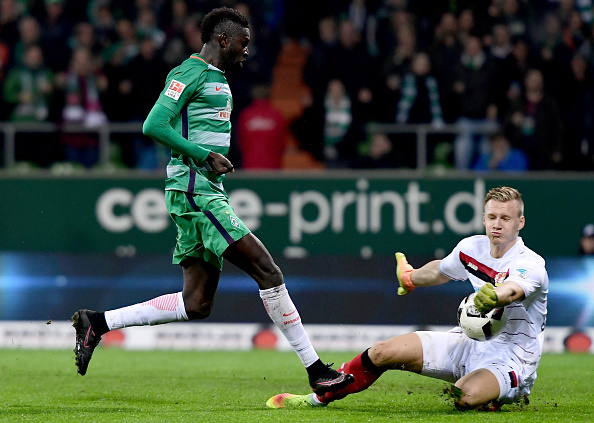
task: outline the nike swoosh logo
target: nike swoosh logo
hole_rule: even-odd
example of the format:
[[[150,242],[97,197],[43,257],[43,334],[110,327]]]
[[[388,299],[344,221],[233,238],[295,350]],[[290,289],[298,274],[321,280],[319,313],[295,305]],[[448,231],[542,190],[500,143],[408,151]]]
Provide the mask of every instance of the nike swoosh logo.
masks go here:
[[[223,86],[221,85],[222,86],[215,87],[215,89],[217,92],[220,91]]]
[[[91,346],[88,343],[88,339],[91,332],[91,328],[90,326],[85,337],[85,339],[83,345],[84,348],[88,348]]]
[[[287,314],[283,313],[283,316],[286,317],[287,317],[295,313],[297,311],[296,309],[291,312],[292,313]]]

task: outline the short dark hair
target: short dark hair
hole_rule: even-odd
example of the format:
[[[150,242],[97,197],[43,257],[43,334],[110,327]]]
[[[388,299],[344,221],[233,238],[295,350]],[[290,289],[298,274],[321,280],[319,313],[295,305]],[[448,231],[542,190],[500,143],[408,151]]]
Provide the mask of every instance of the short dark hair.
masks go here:
[[[215,8],[205,16],[201,25],[201,39],[204,44],[208,43],[216,33],[227,32],[232,36],[236,28],[233,28],[233,24],[238,25],[243,28],[249,28],[249,23],[246,17],[236,10],[228,7]]]

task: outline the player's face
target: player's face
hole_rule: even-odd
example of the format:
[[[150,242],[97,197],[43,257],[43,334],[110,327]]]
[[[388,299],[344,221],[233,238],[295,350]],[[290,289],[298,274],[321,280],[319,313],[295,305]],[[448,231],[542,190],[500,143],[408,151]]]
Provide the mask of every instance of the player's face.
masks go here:
[[[483,217],[483,221],[486,230],[486,234],[489,238],[492,246],[496,247],[504,253],[515,243],[519,232],[524,226],[525,221],[524,216],[519,216],[519,205],[517,201],[498,202],[490,199],[485,205],[485,211]]]
[[[230,37],[225,62],[225,68],[228,69],[242,67],[244,63],[249,55],[248,45],[250,40],[250,33],[248,28],[240,28],[234,36]]]

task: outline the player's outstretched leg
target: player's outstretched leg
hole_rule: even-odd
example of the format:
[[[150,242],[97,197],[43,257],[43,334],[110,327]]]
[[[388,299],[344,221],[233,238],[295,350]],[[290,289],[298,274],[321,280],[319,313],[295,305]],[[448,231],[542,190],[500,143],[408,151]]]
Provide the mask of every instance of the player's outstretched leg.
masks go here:
[[[344,387],[336,391],[329,391],[324,394],[315,393],[306,395],[298,395],[287,393],[278,394],[268,399],[265,405],[270,408],[296,408],[308,406],[314,407],[319,406],[324,406],[333,401],[341,399],[350,394],[362,391],[366,389],[370,386],[384,373],[384,369],[379,368],[372,363],[368,355],[368,349],[341,366],[338,373],[342,373],[354,379]]]
[[[368,349],[341,366],[339,370],[341,372],[353,375],[354,379],[353,383],[340,390],[327,393],[323,395],[318,395],[319,400],[326,404],[333,401],[341,399],[350,394],[359,392],[365,390],[370,386],[386,371],[374,365],[371,361],[368,355]]]
[[[106,332],[96,318],[100,313],[85,309],[76,311],[72,317],[73,325],[76,331],[75,361],[79,375],[85,375],[94,350],[101,340],[101,335]]]
[[[316,394],[313,393],[304,395],[298,395],[287,393],[281,393],[283,394],[278,394],[272,397],[267,400],[266,405],[269,408],[277,409],[280,408],[288,408],[290,409],[306,407],[322,407],[327,405],[317,400]]]
[[[321,395],[331,392],[337,392],[354,382],[354,378],[353,375],[346,372],[340,372],[333,369],[331,364],[319,366],[321,367],[317,372],[310,368],[322,364],[319,359],[314,365],[307,369],[309,374],[309,382],[312,389],[316,394]]]

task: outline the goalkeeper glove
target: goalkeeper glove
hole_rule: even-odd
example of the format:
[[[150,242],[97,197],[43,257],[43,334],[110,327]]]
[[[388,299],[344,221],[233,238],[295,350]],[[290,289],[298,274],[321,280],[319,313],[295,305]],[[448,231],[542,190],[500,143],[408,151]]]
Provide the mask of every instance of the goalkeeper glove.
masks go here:
[[[497,306],[498,298],[494,287],[491,283],[487,283],[479,289],[475,295],[474,299],[474,303],[479,312],[483,313],[487,313]]]
[[[408,294],[417,287],[413,285],[411,277],[412,273],[415,269],[408,263],[404,254],[399,252],[395,253],[397,263],[396,275],[400,285],[398,289],[398,295],[404,295]]]

